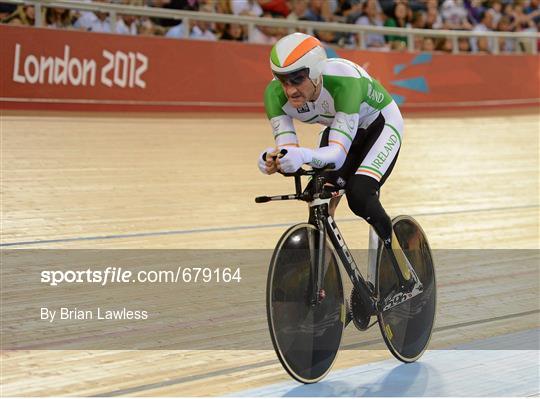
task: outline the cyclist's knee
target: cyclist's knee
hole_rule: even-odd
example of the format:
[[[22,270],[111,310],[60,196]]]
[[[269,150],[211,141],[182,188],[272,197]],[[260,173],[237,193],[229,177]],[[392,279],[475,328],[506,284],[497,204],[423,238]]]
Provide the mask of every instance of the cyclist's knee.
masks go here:
[[[350,179],[347,185],[346,197],[350,208],[356,215],[365,219],[369,220],[374,206],[377,207],[378,201],[378,193],[379,186],[378,182],[370,177],[362,175],[356,175]]]

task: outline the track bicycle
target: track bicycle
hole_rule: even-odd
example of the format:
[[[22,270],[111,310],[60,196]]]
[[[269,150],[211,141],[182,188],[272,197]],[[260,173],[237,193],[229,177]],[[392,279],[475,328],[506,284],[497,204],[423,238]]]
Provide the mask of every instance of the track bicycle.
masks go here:
[[[392,261],[385,247],[371,227],[370,231],[367,275],[364,279],[333,218],[328,212],[330,199],[345,195],[345,190],[328,186],[323,172],[334,167],[329,164],[326,169],[300,170],[293,174],[283,174],[295,178],[295,194],[257,197],[256,203],[287,200],[301,200],[309,204],[309,221],[291,227],[281,236],[274,251],[268,272],[266,298],[267,318],[272,342],[278,358],[285,369],[293,378],[302,383],[314,383],[324,378],[334,364],[345,327],[351,322],[362,332],[378,322],[386,346],[397,359],[405,363],[414,362],[423,354],[429,343],[434,322],[436,306],[436,289],[434,265],[430,247],[421,226],[411,216],[401,215],[392,220],[393,228],[404,252],[412,267],[411,273],[415,285],[404,286],[402,272]],[[349,301],[345,300],[342,270],[346,272],[353,286]],[[312,181],[302,191],[301,176],[310,176]],[[371,317],[378,320],[370,325]]]

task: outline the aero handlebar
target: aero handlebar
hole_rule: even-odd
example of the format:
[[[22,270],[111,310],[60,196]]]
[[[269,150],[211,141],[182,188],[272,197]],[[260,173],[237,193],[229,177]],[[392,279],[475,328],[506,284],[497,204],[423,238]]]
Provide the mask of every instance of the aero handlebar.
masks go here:
[[[286,173],[279,171],[278,172],[284,176],[289,177],[295,177],[295,184],[296,192],[295,194],[271,196],[260,196],[255,198],[255,203],[263,203],[278,200],[293,200],[312,201],[314,197],[305,192],[302,192],[301,181],[300,176],[318,176],[323,172],[331,170],[335,168],[335,163],[329,163],[324,168],[318,169],[315,168],[310,170],[301,168],[293,173]],[[344,194],[345,190],[336,190],[332,192],[324,192],[317,194],[317,198],[323,199],[327,199]],[[287,149],[282,149],[277,155],[273,157],[274,159],[284,157],[287,153]],[[263,160],[266,160],[267,153],[265,152],[262,156]]]

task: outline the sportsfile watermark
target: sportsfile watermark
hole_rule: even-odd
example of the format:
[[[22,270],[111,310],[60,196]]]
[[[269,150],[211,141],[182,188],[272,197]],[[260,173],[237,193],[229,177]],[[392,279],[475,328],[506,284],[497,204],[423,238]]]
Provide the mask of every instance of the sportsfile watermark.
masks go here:
[[[3,249],[0,273],[0,320],[2,337],[1,350],[273,350],[267,316],[269,266],[273,260],[273,250],[219,249],[215,250],[77,249]],[[433,254],[436,268],[437,312],[429,349],[441,349],[472,342],[470,349],[540,349],[540,341],[521,339],[486,341],[502,331],[507,334],[538,328],[538,295],[540,288],[539,250],[435,250]],[[283,286],[271,294],[278,298],[277,311],[292,318],[299,318],[298,305],[310,300],[308,287],[303,293],[295,289],[299,286],[310,287],[311,276],[305,265],[306,254],[293,251],[285,258],[288,266],[284,271]],[[358,332],[352,322],[345,329],[341,347],[346,350],[387,350],[377,326],[377,317],[371,317],[373,327],[362,333]],[[329,314],[330,318],[346,318],[349,309],[352,285],[341,269],[343,284],[340,297],[342,311]],[[368,250],[350,250],[363,276],[367,278]],[[327,299],[332,297],[330,290],[341,286],[332,283],[338,276],[331,274],[324,278]],[[322,333],[333,323],[314,314],[310,320],[318,320]],[[307,273],[293,272],[302,267]]]
[[[240,283],[242,279],[240,267],[185,267],[179,266],[174,270],[142,270],[134,272],[125,267],[110,266],[106,268],[97,270],[90,268],[83,270],[43,270],[40,274],[40,282],[52,286],[56,286],[66,283],[84,283],[97,284],[103,286],[116,283],[219,283]]]

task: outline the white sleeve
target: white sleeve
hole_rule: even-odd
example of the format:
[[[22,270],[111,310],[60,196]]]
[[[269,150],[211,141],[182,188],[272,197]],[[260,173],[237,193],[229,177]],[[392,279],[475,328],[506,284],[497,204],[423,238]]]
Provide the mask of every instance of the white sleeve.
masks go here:
[[[293,121],[291,117],[287,115],[281,115],[273,118],[270,121],[272,127],[274,139],[277,147],[280,148],[284,148],[292,146],[294,147],[298,147],[298,141],[294,126]]]
[[[330,163],[335,163],[335,169],[339,169],[343,164],[348,154],[348,152],[356,134],[358,126],[359,118],[359,114],[347,114],[343,112],[337,112],[333,123],[330,128],[328,146],[316,149],[302,148],[304,161],[314,167],[321,168]]]

